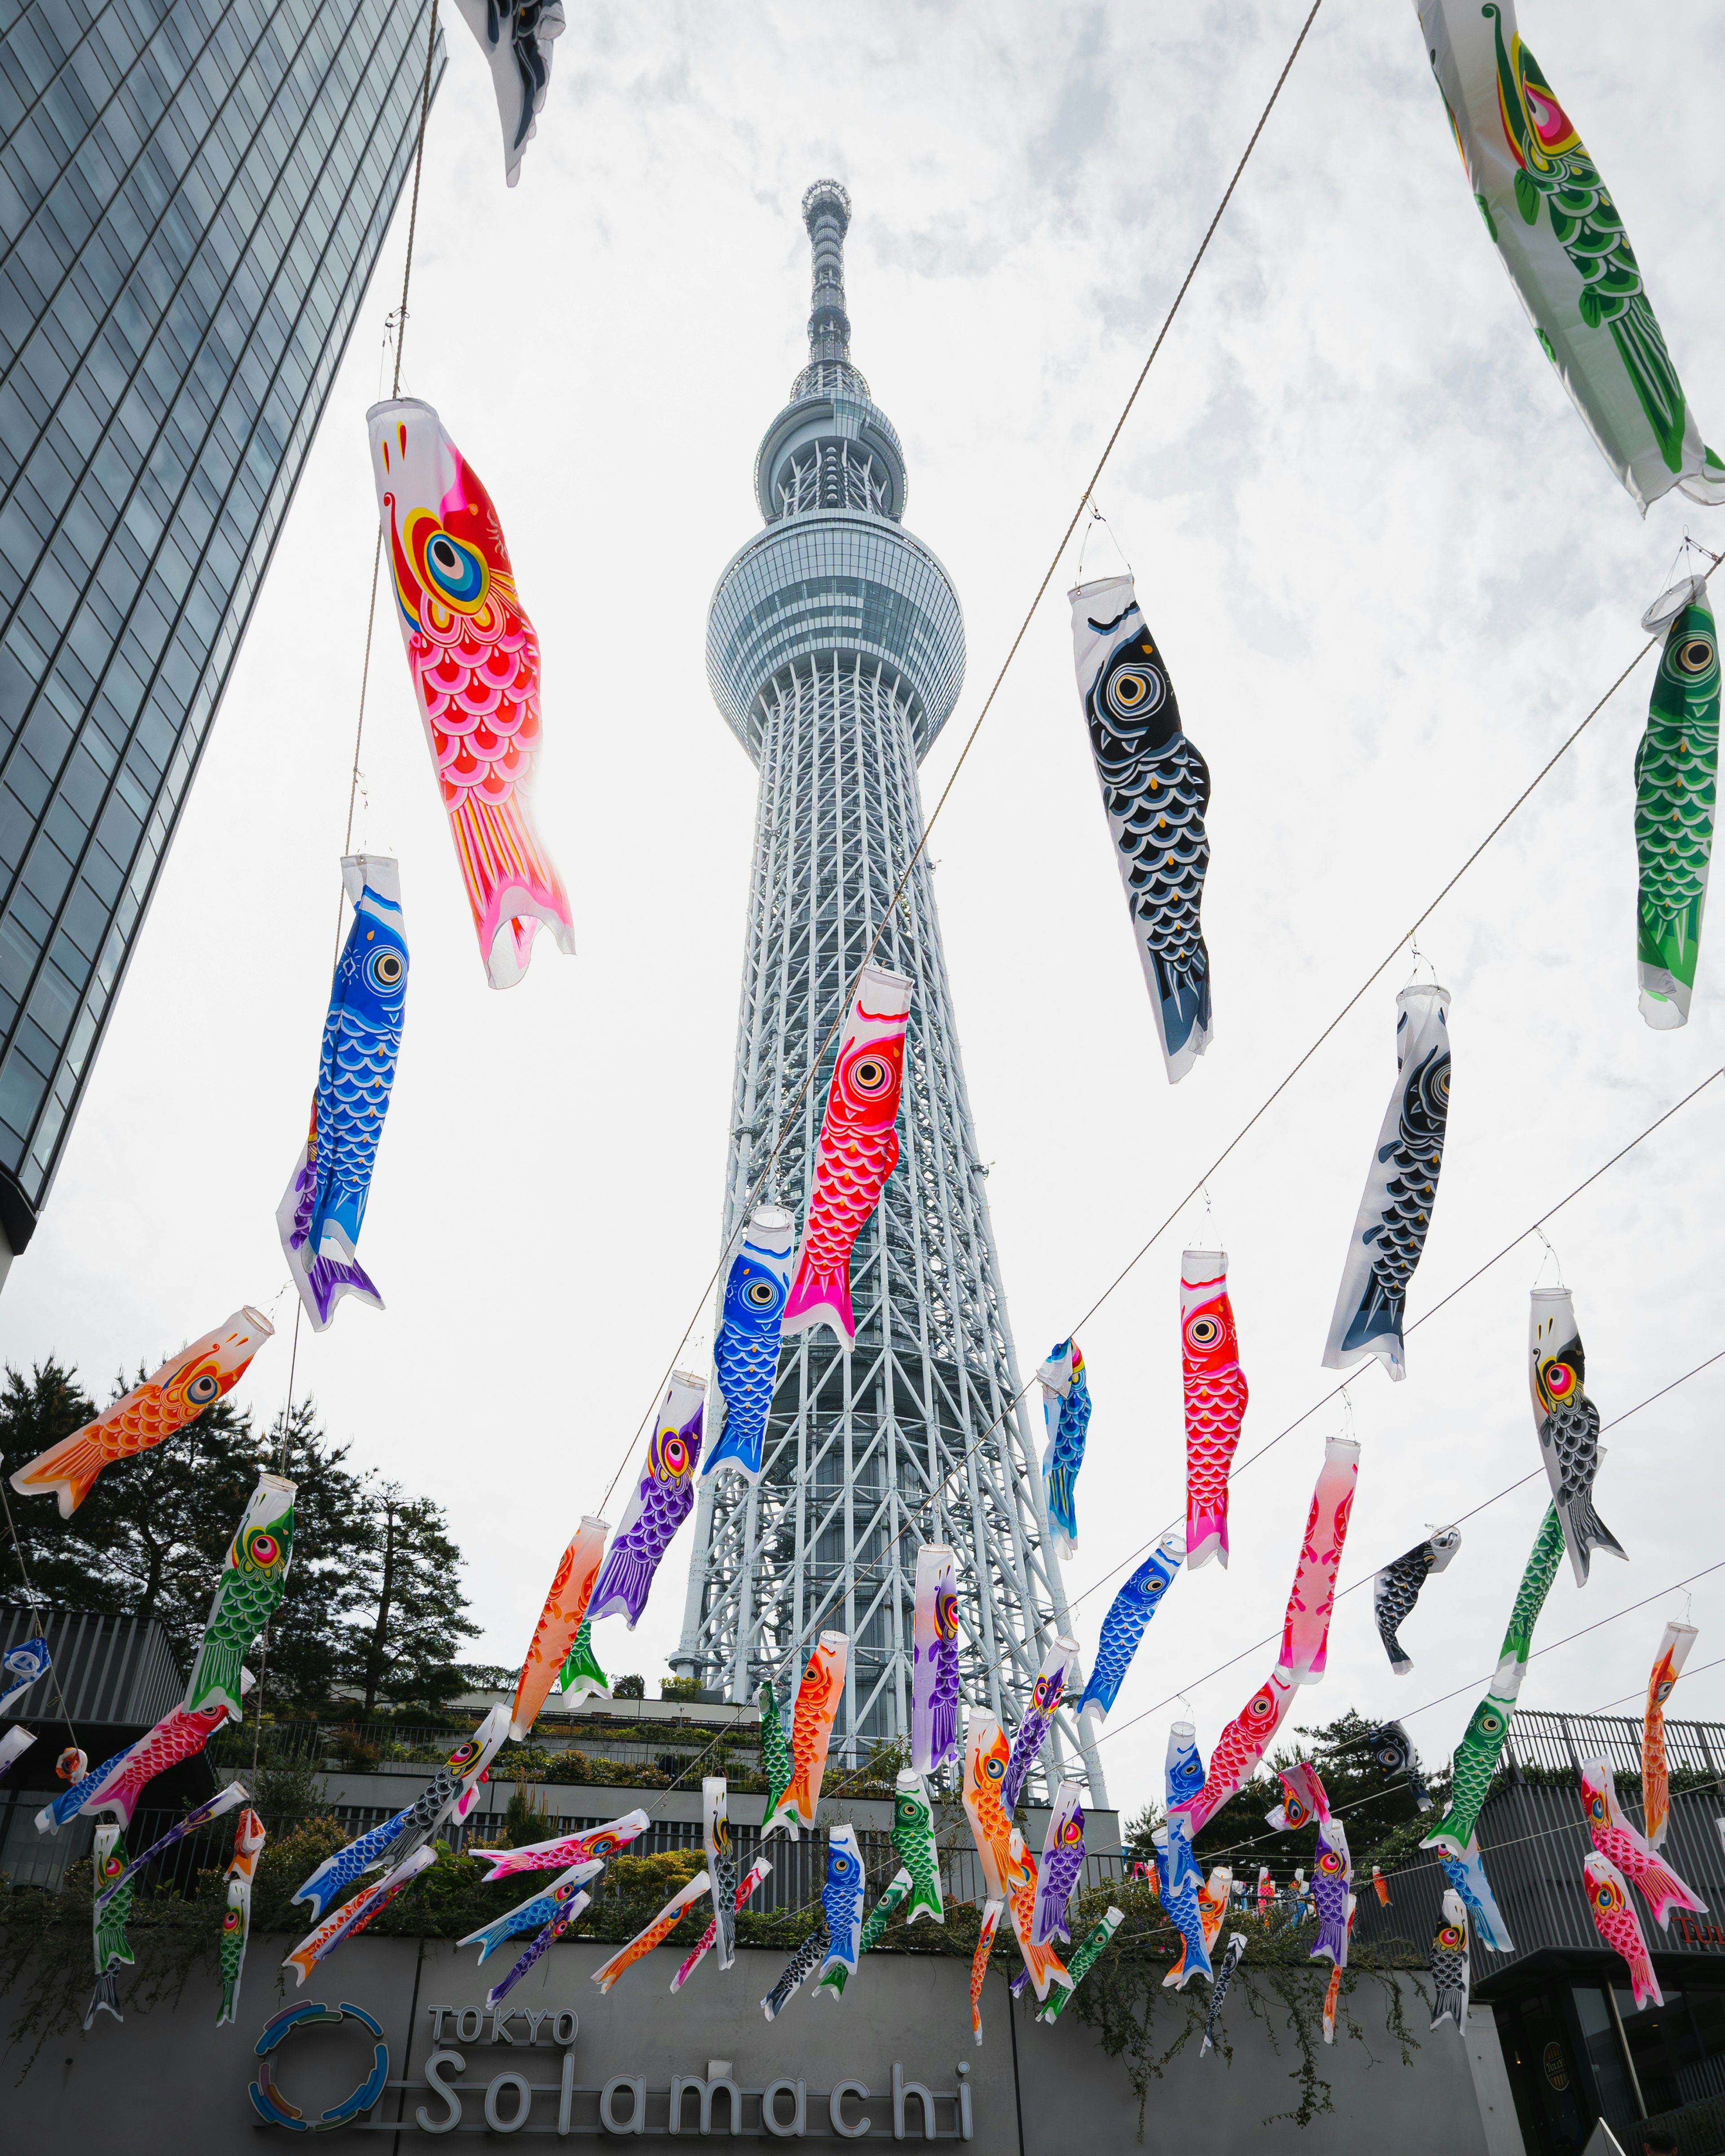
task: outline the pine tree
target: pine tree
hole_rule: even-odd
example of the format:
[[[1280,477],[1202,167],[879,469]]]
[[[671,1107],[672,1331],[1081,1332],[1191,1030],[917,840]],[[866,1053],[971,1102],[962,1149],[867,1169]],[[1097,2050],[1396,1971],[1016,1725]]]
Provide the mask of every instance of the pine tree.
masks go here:
[[[342,1675],[362,1689],[365,1714],[371,1717],[380,1697],[437,1707],[465,1687],[467,1679],[455,1656],[460,1640],[476,1636],[480,1629],[467,1619],[468,1603],[458,1584],[460,1558],[442,1508],[428,1498],[407,1496],[393,1481],[368,1491],[369,1532],[357,1573],[359,1593],[342,1661]]]

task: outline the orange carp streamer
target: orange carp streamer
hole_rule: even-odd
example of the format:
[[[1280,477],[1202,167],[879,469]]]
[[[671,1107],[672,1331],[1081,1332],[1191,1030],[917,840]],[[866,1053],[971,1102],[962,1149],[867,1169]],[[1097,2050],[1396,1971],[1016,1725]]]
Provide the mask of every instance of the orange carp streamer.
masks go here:
[[[515,1742],[524,1742],[567,1656],[584,1618],[604,1553],[608,1523],[593,1516],[583,1516],[579,1528],[562,1554],[522,1667],[511,1712],[511,1734]]]

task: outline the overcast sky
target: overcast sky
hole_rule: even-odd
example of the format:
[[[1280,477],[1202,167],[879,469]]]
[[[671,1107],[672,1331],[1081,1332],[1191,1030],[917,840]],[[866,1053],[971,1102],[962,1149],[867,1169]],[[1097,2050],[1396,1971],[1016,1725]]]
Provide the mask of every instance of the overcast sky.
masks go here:
[[[407,1032],[362,1258],[389,1302],[301,1334],[298,1373],[352,1456],[445,1504],[489,1660],[523,1653],[547,1582],[578,1517],[595,1507],[715,1260],[756,778],[706,684],[702,638],[711,589],[756,526],[752,465],[804,355],[809,252],[798,203],[818,176],[838,176],[855,203],[846,259],[854,349],[906,443],[909,525],[951,571],[967,612],[968,682],[923,772],[931,802],[949,770],[1280,68],[1302,5],[573,9],[519,188],[506,192],[493,94],[477,48],[451,23],[449,68],[430,122],[404,385],[432,403],[491,490],[545,649],[540,824],[574,906],[580,956],[541,943],[525,984],[486,988],[393,620],[380,607],[357,840],[398,856],[413,957]],[[1063,566],[932,838],[937,900],[1020,1363],[1060,1338],[1395,941],[1640,642],[1686,529],[1725,531],[1674,494],[1642,521],[1584,434],[1494,258],[1464,181],[1409,7],[1327,0],[1098,492],[1214,782],[1206,923],[1216,1037],[1178,1088],[1167,1086],[1074,694]],[[274,1309],[278,1335],[235,1395],[267,1417],[285,1392],[292,1303],[273,1218],[304,1131],[326,997],[375,519],[362,413],[377,393],[407,224],[403,200],[227,696],[44,1219],[0,1301],[0,1350],[15,1363],[54,1351],[100,1390],[244,1301]],[[1725,1059],[1725,916],[1706,939],[1687,1030],[1651,1032],[1635,1009],[1632,761],[1652,661],[1608,706],[1420,936],[1453,993],[1450,1143],[1412,1315],[1429,1308]],[[1266,1441],[1331,1389],[1319,1365],[1346,1242],[1392,1074],[1404,952],[1212,1181],[1252,1401],[1242,1452]],[[1599,0],[1524,9],[1522,26],[1620,203],[1687,393],[1725,443],[1725,285],[1705,273],[1722,180],[1725,40],[1702,0],[1671,0],[1656,49]],[[1526,1381],[1530,1239],[1414,1336],[1399,1387],[1373,1365],[1350,1389],[1363,1451],[1343,1585],[1540,1463]],[[1551,1226],[1608,1419],[1725,1347],[1718,1199],[1725,1081],[1597,1183]],[[1553,1590],[1536,1645],[1653,1596],[1645,1608],[1533,1663],[1523,1704],[1588,1710],[1644,1688],[1674,1582],[1717,1561],[1722,1363],[1608,1440],[1599,1511],[1631,1554]],[[1184,1691],[1206,1751],[1268,1670],[1324,1437],[1341,1403],[1303,1422],[1233,1493],[1233,1558],[1175,1584],[1129,1676],[1101,1753],[1117,1803],[1159,1797],[1169,1695]],[[1096,1404],[1068,1582],[1087,1656],[1114,1584],[1105,1576],[1183,1507],[1177,1281],[1182,1240],[1207,1240],[1200,1203],[1081,1331]],[[1306,1721],[1402,1712],[1435,1768],[1479,1695],[1544,1502],[1542,1477],[1465,1528],[1406,1631],[1414,1674],[1393,1683],[1362,1591],[1342,1604]],[[692,1530],[674,1546],[639,1630],[598,1644],[655,1687],[675,1643]],[[1725,1573],[1701,1582],[1694,1666],[1725,1655]],[[1684,1679],[1674,1713],[1725,1716],[1725,1668]]]

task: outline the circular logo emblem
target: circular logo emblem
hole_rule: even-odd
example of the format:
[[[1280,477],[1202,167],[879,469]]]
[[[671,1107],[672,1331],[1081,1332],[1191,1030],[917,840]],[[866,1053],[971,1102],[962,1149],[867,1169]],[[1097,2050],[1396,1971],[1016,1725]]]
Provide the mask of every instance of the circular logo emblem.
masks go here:
[[[326,2131],[353,2118],[375,2104],[383,2092],[388,2072],[388,2053],[379,2023],[367,2012],[351,2002],[332,2006],[313,2001],[289,2006],[267,2022],[254,2049],[263,2063],[248,2092],[255,2109],[265,2122],[302,2132]],[[291,2030],[301,2027],[334,2026],[351,2019],[361,2024],[376,2040],[372,2071],[350,2095],[312,2119],[276,2089],[273,2081],[274,2055]]]
[[[1554,2040],[1547,2045],[1543,2054],[1543,2069],[1548,2085],[1556,2092],[1566,2091],[1569,2084],[1569,2076],[1561,2045]]]

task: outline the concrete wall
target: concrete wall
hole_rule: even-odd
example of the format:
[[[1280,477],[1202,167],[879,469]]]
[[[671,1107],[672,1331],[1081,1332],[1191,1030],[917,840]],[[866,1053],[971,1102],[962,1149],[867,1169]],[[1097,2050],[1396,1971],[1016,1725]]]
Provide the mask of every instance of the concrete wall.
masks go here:
[[[341,1948],[306,1991],[278,1991],[276,1964],[290,1941],[254,1940],[237,2028],[214,2027],[218,1989],[213,1977],[196,1977],[177,2005],[51,2040],[18,2082],[23,2053],[8,2054],[3,2112],[8,2146],[125,2146],[130,2156],[196,2150],[199,2156],[256,2156],[266,2147],[248,2096],[259,2032],[280,2006],[310,1998],[362,2005],[380,2022],[388,2052],[388,2085],[369,2129],[336,2128],[323,2138],[331,2151],[429,2148],[439,2139],[415,2125],[420,2110],[434,2126],[450,2112],[424,2084],[438,2031],[463,2112],[460,2131],[484,2134],[486,2093],[501,2075],[520,2074],[530,2087],[525,2133],[557,2133],[569,2015],[576,2017],[568,2118],[573,2138],[609,2139],[598,2125],[600,2088],[619,2076],[645,2081],[647,2135],[664,2135],[671,2078],[727,2072],[744,2092],[742,2136],[758,2142],[760,2091],[775,2079],[802,2083],[806,2138],[836,2147],[829,2099],[839,2083],[858,2083],[839,2108],[850,2138],[893,2138],[895,2074],[934,2093],[937,2138],[958,2138],[961,2087],[968,2087],[972,2145],[998,2156],[1135,2156],[1140,2148],[1219,2152],[1251,2144],[1265,2156],[1353,2156],[1391,2148],[1404,2156],[1520,2156],[1506,2086],[1494,2116],[1483,2111],[1476,2051],[1488,2082],[1496,2041],[1488,2018],[1477,2018],[1466,2042],[1447,2027],[1426,2036],[1406,2070],[1388,2035],[1377,1985],[1363,1984],[1352,2002],[1369,2046],[1343,2039],[1321,2061],[1336,2107],[1305,2131],[1260,2122],[1296,2100],[1288,2046],[1275,2051],[1238,1985],[1226,2019],[1233,2061],[1184,2049],[1153,2086],[1142,2144],[1129,2076],[1073,2015],[1048,2030],[1009,2005],[1004,1976],[989,1975],[982,2047],[972,2044],[967,1965],[960,1960],[886,1954],[866,1960],[842,2000],[803,1991],[770,2025],[757,2005],[783,1967],[783,1955],[744,1949],[727,1974],[709,1958],[679,1996],[666,1995],[677,1956],[661,1948],[603,1998],[588,1978],[609,1950],[579,1943],[554,1948],[506,2001],[501,2032],[475,2012],[506,1956],[478,1970],[475,1954],[443,1942],[361,1938]],[[272,2056],[277,2087],[311,2118],[357,2086],[372,2067],[375,2040],[350,2023],[294,2032]],[[521,2094],[506,2083],[491,2101],[506,2125]],[[908,2138],[922,2138],[922,2107],[912,2097],[903,2107]],[[793,2085],[778,2094],[778,2116],[791,2125],[798,2094]],[[698,2092],[685,2097],[686,2134],[698,2132]],[[619,2088],[612,2115],[626,2122],[634,2096]],[[719,2097],[711,2124],[723,2134],[727,2104]],[[1408,1999],[1409,2024],[1424,2030],[1418,1999]]]

